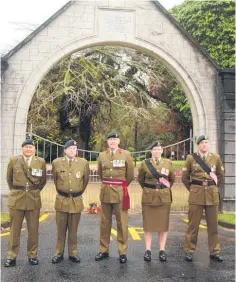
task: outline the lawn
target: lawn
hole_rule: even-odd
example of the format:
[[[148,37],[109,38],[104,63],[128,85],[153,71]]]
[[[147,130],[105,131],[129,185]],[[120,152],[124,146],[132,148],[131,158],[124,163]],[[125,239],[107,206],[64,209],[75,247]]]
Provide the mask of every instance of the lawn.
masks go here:
[[[228,223],[236,225],[235,224],[235,214],[219,214],[218,216],[218,220],[224,222]]]
[[[6,213],[1,213],[1,223],[5,222],[9,220],[9,215]]]

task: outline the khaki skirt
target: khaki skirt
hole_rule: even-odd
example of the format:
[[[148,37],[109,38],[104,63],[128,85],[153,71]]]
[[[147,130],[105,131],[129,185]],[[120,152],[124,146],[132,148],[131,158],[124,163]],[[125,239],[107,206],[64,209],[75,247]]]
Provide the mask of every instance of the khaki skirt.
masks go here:
[[[169,220],[170,210],[171,204],[165,204],[161,205],[153,206],[142,204],[143,225],[143,228],[145,232],[167,232],[169,228]]]

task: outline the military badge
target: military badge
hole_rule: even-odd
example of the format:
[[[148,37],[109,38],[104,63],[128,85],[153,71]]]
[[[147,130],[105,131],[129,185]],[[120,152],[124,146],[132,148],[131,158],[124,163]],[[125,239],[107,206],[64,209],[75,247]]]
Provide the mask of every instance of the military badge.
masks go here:
[[[32,173],[31,171],[32,175],[33,176],[42,177],[42,169],[36,169],[32,168]]]
[[[76,172],[76,176],[75,174],[77,180],[78,179],[80,178],[80,171]]]
[[[114,160],[112,161],[113,167],[125,167],[125,160]]]
[[[211,165],[211,171],[214,172],[216,171],[216,165]]]
[[[168,177],[169,173],[169,169],[163,168],[161,170],[161,174],[167,175]]]

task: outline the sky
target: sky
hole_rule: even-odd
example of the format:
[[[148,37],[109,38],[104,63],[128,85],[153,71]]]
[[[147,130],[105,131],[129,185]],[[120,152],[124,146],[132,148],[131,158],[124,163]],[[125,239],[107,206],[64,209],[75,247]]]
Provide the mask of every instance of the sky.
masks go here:
[[[6,53],[9,51],[40,25],[51,16],[65,4],[69,1],[67,0],[2,0],[0,6],[0,35],[1,33],[0,42],[0,54]],[[173,7],[173,6],[181,4],[184,0],[158,0],[167,10]]]

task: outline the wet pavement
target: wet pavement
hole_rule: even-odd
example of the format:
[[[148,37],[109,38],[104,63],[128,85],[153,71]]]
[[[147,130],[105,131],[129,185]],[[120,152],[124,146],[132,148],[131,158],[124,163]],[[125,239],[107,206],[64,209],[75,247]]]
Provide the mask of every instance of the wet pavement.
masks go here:
[[[186,226],[184,219],[186,219],[186,214],[176,214],[171,215],[170,226],[170,230],[166,248],[168,257],[168,262],[160,262],[158,258],[157,235],[154,235],[152,247],[152,262],[144,262],[143,258],[144,250],[144,246],[142,230],[142,220],[141,215],[133,215],[129,217],[129,245],[128,260],[127,264],[120,264],[118,258],[116,242],[116,232],[115,217],[113,221],[112,239],[110,246],[110,259],[103,261],[97,262],[93,259],[98,251],[99,243],[99,216],[93,215],[83,214],[79,225],[78,236],[79,255],[81,259],[81,263],[77,264],[69,261],[67,254],[67,244],[65,250],[64,261],[56,265],[51,263],[51,258],[55,251],[56,239],[56,234],[55,215],[51,213],[46,220],[40,223],[40,233],[38,258],[41,263],[37,266],[32,266],[28,265],[26,248],[27,244],[27,231],[22,231],[21,238],[21,245],[16,267],[6,268],[3,266],[5,261],[7,249],[7,236],[1,238],[1,281],[6,282],[36,282],[47,281],[51,282],[74,281],[92,281],[96,282],[105,281],[124,281],[131,282],[138,281],[142,282],[163,281],[194,281],[198,282],[213,281],[235,281],[235,231],[219,227],[219,231],[222,249],[223,263],[211,262],[209,258],[207,240],[207,232],[204,226],[199,230],[198,249],[195,254],[193,262],[186,262],[184,258],[183,245]]]

